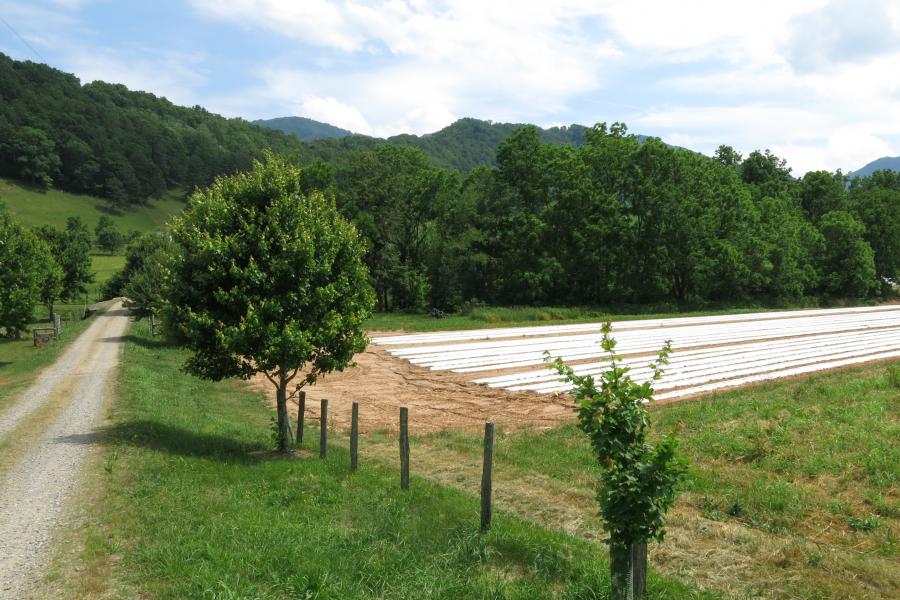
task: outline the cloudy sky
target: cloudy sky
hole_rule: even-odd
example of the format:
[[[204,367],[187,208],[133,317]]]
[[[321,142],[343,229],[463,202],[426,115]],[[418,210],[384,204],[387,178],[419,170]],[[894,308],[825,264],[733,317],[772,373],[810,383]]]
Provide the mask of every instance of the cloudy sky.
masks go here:
[[[624,120],[632,132],[660,136],[666,141],[708,153],[724,142],[744,152],[765,147],[788,159],[796,175],[815,169],[855,169],[876,157],[900,155],[900,2],[887,0],[562,0],[554,2],[523,0],[370,1],[356,0],[0,0],[0,51],[18,59],[42,60],[85,81],[101,79],[156,93],[182,105],[200,104],[215,112],[252,119],[291,115],[305,116],[371,135],[433,132],[463,116],[544,125]]]

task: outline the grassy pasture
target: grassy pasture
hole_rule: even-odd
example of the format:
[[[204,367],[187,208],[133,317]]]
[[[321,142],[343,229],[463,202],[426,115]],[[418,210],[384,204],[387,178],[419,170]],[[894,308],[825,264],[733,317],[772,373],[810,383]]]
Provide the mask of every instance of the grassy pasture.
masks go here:
[[[80,529],[47,585],[54,593],[68,597],[241,598],[602,598],[608,583],[603,546],[501,511],[490,534],[478,535],[478,497],[446,485],[414,476],[410,492],[400,492],[396,470],[376,465],[363,453],[360,471],[351,476],[345,443],[339,439],[323,462],[308,446],[292,460],[271,455],[270,412],[261,394],[235,382],[211,383],[194,379],[178,370],[186,355],[147,338],[144,321],[132,326],[118,388],[120,398],[111,415],[104,458],[96,467],[104,492],[94,499]],[[718,598],[654,573],[650,577],[651,599]]]
[[[121,213],[111,212],[107,201],[93,196],[74,194],[53,189],[41,192],[9,179],[0,178],[0,202],[4,203],[19,223],[26,227],[32,227],[47,224],[60,229],[65,227],[67,218],[71,216],[79,216],[92,232],[103,213],[109,216],[122,234],[135,230],[144,233],[158,229],[172,216],[180,212],[184,206],[180,193],[173,192],[158,199],[151,199],[147,206],[138,207]]]

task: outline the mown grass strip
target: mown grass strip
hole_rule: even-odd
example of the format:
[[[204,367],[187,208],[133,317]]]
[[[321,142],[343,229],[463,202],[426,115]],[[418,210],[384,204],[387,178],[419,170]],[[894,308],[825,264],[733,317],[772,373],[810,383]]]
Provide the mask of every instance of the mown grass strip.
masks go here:
[[[603,598],[608,580],[605,547],[502,513],[496,514],[490,534],[479,535],[479,497],[413,476],[409,492],[399,491],[397,471],[365,463],[355,475],[350,473],[348,452],[343,443],[331,447],[326,460],[316,459],[311,446],[294,458],[282,459],[269,452],[272,442],[267,434],[271,413],[260,394],[233,382],[215,384],[194,379],[178,370],[185,355],[148,338],[144,323],[137,323],[128,339],[119,386],[120,397],[107,432],[107,495],[94,507],[95,517],[83,555],[88,564],[116,564],[104,581],[159,598],[203,597],[210,598]],[[713,598],[673,580],[650,574],[650,598]],[[76,596],[97,593],[97,579],[82,579],[75,573],[69,592]],[[98,592],[116,596],[116,588]]]
[[[673,514],[670,540],[650,548],[663,571],[690,573],[705,584],[730,593],[746,591],[751,597],[840,598],[889,598],[900,589],[900,544],[900,389],[896,364],[870,366],[799,380],[773,383],[696,400],[654,407],[651,414],[656,434],[678,427],[682,450],[691,464],[690,477]],[[537,522],[561,527],[580,537],[595,539],[601,526],[593,497],[598,473],[585,436],[573,424],[541,433],[520,431],[498,435],[495,444],[495,491],[499,505]],[[417,473],[474,493],[481,449],[479,436],[461,432],[446,432],[415,438]],[[362,439],[359,446],[388,465],[396,462],[393,437],[384,434],[372,434]]]

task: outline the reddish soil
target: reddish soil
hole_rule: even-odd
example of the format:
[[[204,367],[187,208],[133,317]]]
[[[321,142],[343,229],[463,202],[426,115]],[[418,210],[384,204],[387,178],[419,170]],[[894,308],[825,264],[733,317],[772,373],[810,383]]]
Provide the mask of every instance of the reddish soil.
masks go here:
[[[411,435],[424,434],[450,429],[483,430],[485,420],[493,419],[498,431],[509,431],[523,427],[549,429],[574,418],[573,403],[571,396],[505,391],[467,382],[467,375],[426,369],[392,356],[382,348],[373,344],[355,358],[357,366],[322,377],[315,385],[306,388],[307,418],[318,419],[320,399],[329,399],[329,419],[339,431],[349,431],[352,401],[360,402],[360,433],[384,430],[396,431],[399,426],[399,407],[406,404],[410,412],[409,425]],[[274,388],[261,374],[254,381],[265,389],[274,404]],[[296,414],[297,401],[294,397],[292,414]]]

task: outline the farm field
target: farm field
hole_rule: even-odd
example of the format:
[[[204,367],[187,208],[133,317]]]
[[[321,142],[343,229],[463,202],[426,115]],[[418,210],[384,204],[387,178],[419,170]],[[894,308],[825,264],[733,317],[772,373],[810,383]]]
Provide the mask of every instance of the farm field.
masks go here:
[[[483,537],[476,535],[481,443],[474,428],[458,427],[450,409],[441,429],[412,437],[412,491],[406,495],[397,490],[397,436],[379,423],[396,422],[397,411],[367,401],[367,390],[357,384],[355,398],[361,401],[360,472],[350,476],[342,419],[350,406],[332,401],[328,460],[316,459],[318,406],[308,400],[306,444],[290,461],[272,455],[267,425],[271,414],[260,392],[236,382],[206,383],[179,371],[186,354],[147,337],[145,322],[137,322],[128,337],[117,405],[104,434],[105,446],[91,475],[87,507],[62,545],[47,590],[70,597],[260,597],[401,598],[426,588],[430,597],[589,598],[606,585],[605,554],[593,491],[597,472],[585,437],[570,423],[538,430],[533,427],[508,428],[500,418],[495,449],[495,495],[498,514],[493,532]],[[900,589],[900,570],[897,566],[900,468],[900,364],[890,363],[714,394],[698,400],[655,406],[651,412],[656,433],[679,427],[682,449],[692,470],[673,512],[667,541],[651,547],[651,598],[731,598],[870,599],[893,598]],[[411,430],[420,432],[428,415],[414,405],[410,411]],[[571,400],[532,393],[572,414]],[[469,384],[473,388],[514,397],[516,393]],[[310,390],[310,399],[325,392],[318,384]]]
[[[399,490],[395,470],[366,460],[357,473],[350,474],[344,441],[338,438],[324,461],[307,447],[288,459],[272,453],[268,425],[271,414],[261,394],[236,381],[213,383],[190,377],[180,369],[187,354],[150,338],[144,321],[134,324],[128,336],[118,388],[119,397],[103,435],[104,446],[86,481],[84,507],[63,539],[51,574],[38,597],[267,598],[521,598],[596,598],[609,585],[603,545],[502,511],[497,514],[490,534],[478,535],[478,497],[457,488],[414,475],[409,493]],[[722,595],[702,592],[676,578],[650,572],[649,599],[714,600]]]
[[[657,400],[674,399],[776,379],[900,357],[900,304],[869,307],[672,318],[617,322],[612,329],[619,353],[635,378],[649,377],[648,363],[666,340],[671,340],[675,351],[664,376],[655,386]],[[546,357],[560,357],[574,366],[576,373],[596,375],[609,366],[600,345],[599,323],[538,327],[513,328],[373,337],[374,344],[385,347],[390,354],[426,369],[470,375],[474,383],[519,392],[559,393],[567,391],[569,386],[546,368]]]

